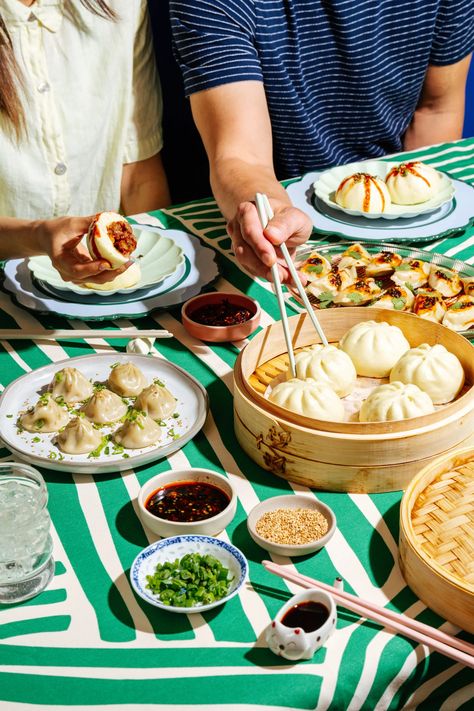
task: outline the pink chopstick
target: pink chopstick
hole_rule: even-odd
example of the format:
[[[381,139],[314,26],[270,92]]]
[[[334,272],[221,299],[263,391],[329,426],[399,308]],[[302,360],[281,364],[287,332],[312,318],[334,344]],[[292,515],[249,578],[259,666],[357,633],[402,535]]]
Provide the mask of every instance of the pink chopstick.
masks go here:
[[[330,593],[340,605],[354,612],[363,617],[369,618],[419,643],[427,645],[432,649],[452,659],[474,669],[474,645],[467,643],[430,626],[370,602],[361,599],[327,584],[301,574],[288,570],[270,561],[262,561],[263,566],[270,572],[276,575],[306,588],[315,587]]]

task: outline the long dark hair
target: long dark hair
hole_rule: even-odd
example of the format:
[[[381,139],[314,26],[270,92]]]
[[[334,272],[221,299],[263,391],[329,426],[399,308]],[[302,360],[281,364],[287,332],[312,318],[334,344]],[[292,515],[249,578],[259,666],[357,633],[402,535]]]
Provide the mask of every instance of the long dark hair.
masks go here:
[[[0,115],[5,118],[7,127],[11,129],[18,140],[21,136],[25,127],[25,116],[20,96],[20,92],[24,84],[20,68],[15,57],[11,40],[5,23],[0,13]],[[117,20],[117,15],[105,0],[80,0],[81,4],[92,13],[110,20]]]

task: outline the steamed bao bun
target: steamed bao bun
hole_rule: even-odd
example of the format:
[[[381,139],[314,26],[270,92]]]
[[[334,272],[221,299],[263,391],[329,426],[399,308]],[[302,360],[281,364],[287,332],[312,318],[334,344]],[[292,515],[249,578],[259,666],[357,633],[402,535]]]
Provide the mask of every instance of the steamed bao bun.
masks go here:
[[[391,168],[385,179],[393,204],[408,205],[423,203],[434,197],[438,191],[440,176],[436,170],[429,166],[417,161],[400,164]]]
[[[375,422],[401,420],[428,414],[434,411],[434,405],[429,395],[413,384],[405,384],[401,382],[392,382],[376,387],[362,404],[358,418],[362,422]]]
[[[344,407],[341,400],[327,382],[314,380],[310,378],[303,379],[292,378],[275,386],[269,396],[269,400],[279,406],[301,415],[311,418],[329,421],[344,421]]]
[[[439,343],[432,346],[425,343],[407,351],[395,365],[390,374],[390,381],[400,381],[404,383],[411,383],[417,386],[429,395],[434,404],[440,404],[447,403],[453,400],[463,387],[465,376],[464,370],[458,358]]]
[[[371,320],[357,323],[344,335],[339,344],[340,349],[346,353],[352,361],[358,375],[370,377],[387,377],[395,364],[411,346],[400,329],[385,322],[376,322]]]
[[[367,213],[379,213],[384,212],[391,203],[390,195],[386,185],[381,178],[365,173],[355,173],[341,181],[335,193],[335,202],[344,208]]]
[[[335,392],[339,397],[343,397],[351,393],[355,386],[357,374],[353,363],[348,355],[333,345],[324,346],[317,344],[306,348],[295,354],[296,376],[300,379],[311,379],[326,382]],[[293,377],[289,368],[287,375],[288,380]]]

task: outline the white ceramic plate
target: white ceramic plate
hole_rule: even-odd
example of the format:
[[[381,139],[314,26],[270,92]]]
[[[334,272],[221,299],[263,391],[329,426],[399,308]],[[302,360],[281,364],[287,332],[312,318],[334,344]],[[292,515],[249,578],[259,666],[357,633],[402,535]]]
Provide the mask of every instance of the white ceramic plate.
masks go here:
[[[377,176],[384,180],[389,171],[394,167],[400,164],[399,162],[371,161],[364,161],[335,167],[322,173],[314,183],[314,194],[329,207],[343,212],[349,215],[363,217],[367,219],[380,219],[391,220],[399,218],[409,218],[431,212],[450,202],[453,197],[455,190],[453,183],[446,174],[439,172],[440,178],[440,186],[437,195],[428,201],[414,205],[398,205],[393,203],[387,207],[386,211],[378,213],[367,213],[362,211],[341,207],[334,199],[335,193],[342,180],[353,174],[362,172]]]
[[[4,391],[0,399],[0,432],[5,445],[21,458],[31,464],[57,470],[78,473],[103,473],[123,470],[142,465],[169,455],[182,447],[199,432],[205,421],[208,409],[208,400],[206,391],[195,378],[179,367],[163,359],[139,355],[111,353],[82,356],[50,364],[26,374],[11,383]],[[86,454],[74,455],[62,453],[54,443],[55,433],[40,435],[18,430],[17,423],[18,414],[36,403],[40,394],[46,391],[55,373],[65,366],[78,368],[88,379],[100,382],[106,381],[113,363],[132,362],[143,371],[148,385],[157,377],[163,382],[177,399],[176,408],[179,418],[167,418],[162,438],[156,445],[141,449],[125,449],[123,453],[112,454],[112,444],[107,455],[105,450],[95,459]],[[119,423],[111,427],[104,427],[101,431],[105,436],[120,427]]]
[[[176,613],[201,613],[221,605],[238,594],[246,579],[248,572],[248,563],[241,551],[232,545],[222,540],[208,536],[192,535],[183,535],[163,539],[145,548],[136,558],[131,566],[130,577],[132,586],[138,595],[151,604],[161,609]],[[188,553],[208,554],[214,556],[228,569],[233,579],[228,593],[225,597],[209,604],[192,607],[178,607],[165,605],[146,587],[147,583],[146,575],[154,575],[157,563],[163,563],[180,559]]]
[[[392,220],[380,219],[368,220],[359,215],[353,216],[328,206],[314,194],[314,184],[322,173],[318,172],[310,172],[288,186],[286,190],[293,205],[307,214],[313,223],[313,231],[321,235],[338,237],[345,240],[364,242],[380,242],[385,240],[393,244],[408,242],[422,243],[444,238],[457,236],[472,225],[474,221],[474,186],[461,180],[453,179],[456,192],[452,200],[433,212],[401,220]]]
[[[106,291],[86,288],[71,282],[65,282],[53,266],[49,257],[45,256],[38,256],[28,259],[28,266],[35,278],[61,291],[71,292],[83,296],[98,295],[102,297],[117,294],[129,294],[158,284],[171,275],[183,264],[184,258],[183,250],[172,238],[164,236],[161,232],[145,229],[132,225],[133,232],[137,240],[137,246],[131,257],[139,264],[141,271],[141,280],[130,288],[113,289]]]
[[[152,311],[180,304],[197,295],[204,287],[211,283],[218,277],[219,273],[214,250],[202,245],[198,238],[182,230],[167,229],[165,234],[183,249],[185,260],[182,268],[168,277],[157,287],[152,287],[148,290],[123,295],[117,294],[110,298],[96,295],[75,297],[73,301],[49,290],[41,287],[41,283],[32,279],[32,273],[27,266],[27,260],[11,259],[6,262],[0,283],[0,288],[9,295],[14,303],[43,315],[55,314],[72,320],[79,319],[83,321],[99,321],[122,318],[135,319],[146,317]],[[152,226],[147,231],[157,231]]]

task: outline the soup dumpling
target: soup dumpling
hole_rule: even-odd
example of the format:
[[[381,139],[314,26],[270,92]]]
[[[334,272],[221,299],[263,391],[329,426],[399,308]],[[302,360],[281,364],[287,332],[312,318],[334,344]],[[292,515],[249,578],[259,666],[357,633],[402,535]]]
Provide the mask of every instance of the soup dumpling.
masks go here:
[[[430,396],[417,386],[396,381],[377,386],[362,404],[358,418],[362,422],[375,422],[401,420],[428,414],[434,411],[434,406]]]
[[[394,166],[388,173],[385,180],[393,203],[403,205],[410,205],[422,203],[428,201],[436,195],[439,187],[440,175],[436,170],[429,166],[417,161],[413,161]]]
[[[400,311],[409,311],[414,301],[415,297],[413,293],[409,288],[402,286],[394,286],[387,289],[383,295],[378,300],[371,304],[369,304],[369,307],[382,308]]]
[[[96,449],[101,443],[102,439],[101,433],[84,417],[76,417],[69,422],[62,432],[60,432],[57,438],[57,443],[60,450],[69,454],[82,454],[89,453]]]
[[[87,419],[96,424],[103,424],[115,422],[121,419],[127,412],[127,406],[119,396],[109,390],[104,388],[96,391],[89,401],[84,405],[82,409]]]
[[[122,426],[115,432],[113,437],[116,442],[126,448],[133,449],[144,448],[155,444],[161,439],[162,433],[161,429],[152,418],[136,410],[132,410],[130,415]]]
[[[50,393],[46,393],[40,397],[36,405],[20,417],[20,423],[23,428],[29,432],[40,433],[47,433],[56,432],[66,425],[69,419],[68,412],[55,401]]]
[[[78,370],[72,367],[66,367],[55,373],[51,385],[51,389],[53,398],[62,397],[67,404],[80,402],[85,400],[92,395],[93,389],[91,382]]]
[[[355,386],[357,374],[353,363],[348,355],[333,345],[324,346],[317,343],[295,354],[296,374],[297,378],[302,379],[310,378],[317,381],[323,381],[329,384],[339,397],[343,397],[351,393]],[[287,373],[287,380],[292,378],[290,369]]]
[[[356,173],[343,179],[336,190],[335,197],[335,202],[343,208],[359,211],[365,213],[382,213],[390,206],[391,200],[389,192],[385,183],[381,178],[365,173]]]
[[[399,359],[411,346],[400,329],[385,322],[378,322],[370,320],[355,324],[341,339],[339,346],[351,359],[355,366],[358,375],[370,377],[386,377]]]
[[[452,401],[463,387],[465,377],[464,370],[458,358],[447,350],[442,344],[431,345],[425,343],[407,351],[395,365],[390,374],[390,381],[399,381],[405,383],[413,383],[429,395],[434,404],[440,404]]]
[[[474,290],[472,295],[463,295],[458,298],[455,303],[449,307],[443,319],[442,324],[453,330],[458,331],[468,330],[474,328]]]
[[[108,384],[111,390],[121,396],[128,397],[138,396],[147,384],[144,376],[140,369],[131,362],[127,362],[113,367],[108,379]]]
[[[280,383],[273,388],[269,396],[270,401],[281,407],[301,415],[311,418],[329,421],[344,421],[344,406],[338,395],[334,391],[327,382],[314,380],[310,378],[303,379],[292,378],[284,382]]]
[[[176,400],[169,390],[165,386],[153,383],[142,391],[136,400],[134,406],[135,409],[142,411],[149,415],[154,420],[160,420],[165,419],[171,415],[175,410],[176,406]]]

